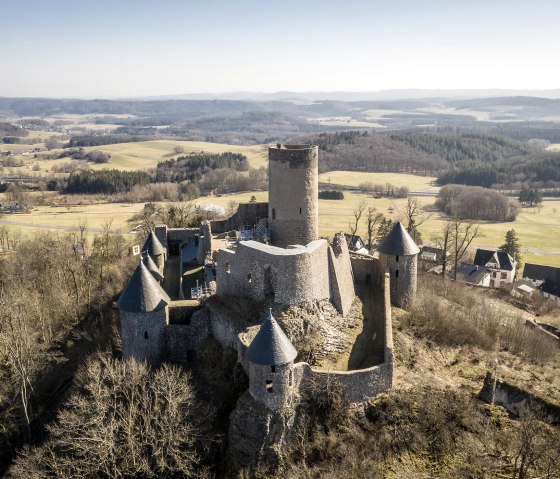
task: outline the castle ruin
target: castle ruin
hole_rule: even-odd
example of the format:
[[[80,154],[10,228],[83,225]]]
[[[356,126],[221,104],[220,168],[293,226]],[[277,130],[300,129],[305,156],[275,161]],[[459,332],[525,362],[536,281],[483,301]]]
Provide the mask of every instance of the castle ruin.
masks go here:
[[[416,260],[418,248],[399,222],[379,247],[380,257],[350,253],[343,233],[337,234],[330,240],[318,237],[318,147],[302,145],[277,145],[269,149],[269,203],[252,203],[240,205],[237,211],[227,219],[203,223],[200,228],[168,228],[163,224],[150,233],[142,250],[144,254],[117,303],[120,312],[123,356],[143,361],[155,366],[164,361],[188,363],[194,367],[205,339],[213,338],[223,347],[234,349],[249,380],[248,392],[252,399],[271,411],[296,406],[311,381],[334,381],[350,403],[360,403],[390,388],[392,384],[393,358],[391,302],[399,306],[410,305],[416,290]],[[345,317],[353,306],[357,289],[375,306],[377,313],[367,326],[366,342],[360,353],[366,355],[376,349],[375,361],[358,362],[359,366],[339,371],[317,369],[298,359],[298,352],[269,309],[263,324],[255,324],[259,317],[237,319],[221,306],[234,298],[242,298],[280,310],[305,304],[333,304],[341,318]],[[202,265],[208,296],[187,300],[183,285],[175,296],[163,288],[173,275],[179,276],[189,264]],[[227,233],[235,239],[214,252],[213,234]],[[178,257],[178,270],[170,268],[172,259]]]

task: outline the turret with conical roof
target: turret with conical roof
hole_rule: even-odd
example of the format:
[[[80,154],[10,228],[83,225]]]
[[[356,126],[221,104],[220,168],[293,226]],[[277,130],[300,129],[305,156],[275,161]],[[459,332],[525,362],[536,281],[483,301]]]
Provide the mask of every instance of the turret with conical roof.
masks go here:
[[[399,307],[408,308],[414,300],[416,294],[417,280],[417,257],[420,250],[400,221],[397,221],[392,230],[379,245],[377,250],[380,254],[380,258],[383,270],[389,269],[390,278],[391,301],[394,305]]]
[[[160,283],[163,281],[164,277],[160,270],[153,260],[149,253],[146,251],[143,255],[143,257],[144,263],[149,272],[151,273],[158,283]]]
[[[117,307],[120,311],[122,351],[124,359],[133,358],[139,361],[145,361],[152,366],[160,363],[164,340],[164,329],[168,322],[168,305],[170,301],[169,297],[147,268],[141,259],[138,265],[127,284],[117,303]]]
[[[249,366],[249,391],[254,399],[263,403],[272,411],[291,404],[293,393],[293,362],[298,353],[291,342],[275,319],[271,310],[269,314],[246,351],[245,356]]]
[[[148,235],[146,240],[142,248],[142,252],[147,251],[154,260],[161,272],[163,270],[165,259],[165,249],[155,234],[155,233],[152,229]]]

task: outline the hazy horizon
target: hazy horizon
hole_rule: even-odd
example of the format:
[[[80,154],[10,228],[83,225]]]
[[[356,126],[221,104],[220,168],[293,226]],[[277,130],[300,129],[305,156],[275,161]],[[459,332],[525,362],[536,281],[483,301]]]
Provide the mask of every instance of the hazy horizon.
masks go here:
[[[391,90],[556,90],[560,67],[555,60],[560,44],[555,24],[560,12],[560,4],[547,0],[531,5],[526,2],[496,0],[490,5],[480,0],[459,4],[437,0],[428,5],[421,1],[365,2],[349,0],[342,5],[334,0],[264,4],[255,0],[235,2],[214,1],[202,2],[171,0],[155,2],[129,0],[84,2],[28,0],[4,2],[3,41],[0,45],[4,74],[0,78],[0,97],[90,98],[129,98],[257,92],[268,94],[279,92],[375,92]]]

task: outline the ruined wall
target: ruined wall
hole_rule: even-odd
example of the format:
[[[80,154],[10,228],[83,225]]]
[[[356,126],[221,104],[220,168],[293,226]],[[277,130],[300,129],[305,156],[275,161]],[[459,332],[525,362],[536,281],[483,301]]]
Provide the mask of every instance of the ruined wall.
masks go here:
[[[145,361],[151,365],[156,365],[160,362],[164,345],[165,328],[168,322],[168,308],[167,307],[158,311],[147,313],[133,313],[120,310],[122,349],[123,359],[133,358],[139,361]]]
[[[491,404],[503,405],[509,412],[517,416],[522,414],[531,412],[539,416],[548,423],[557,425],[560,424],[560,406],[538,397],[532,394],[506,382],[496,379],[492,373],[488,372],[484,381],[483,387],[479,394],[480,399]]]
[[[281,247],[296,244],[305,245],[318,238],[318,147],[305,145],[280,145],[269,149],[269,196],[268,219],[271,235],[272,244]]]
[[[211,255],[212,251],[212,234],[210,225],[210,221],[203,221],[200,227],[199,234],[199,240],[197,256],[198,264],[200,265],[204,265],[206,258]]]
[[[385,268],[379,259],[369,255],[363,255],[350,252],[350,258],[354,280],[355,284],[366,285],[382,286],[383,284],[385,273]]]
[[[384,268],[388,268],[390,274],[391,292],[391,301],[395,306],[407,309],[412,303],[416,295],[417,285],[417,255],[407,256],[393,256],[381,254],[380,256],[381,264]]]
[[[354,283],[351,262],[349,252],[345,238],[343,234],[337,234],[333,239],[332,247],[328,248],[329,268],[330,290],[331,298],[336,308],[340,311],[342,315],[346,315],[351,307],[355,296]]]
[[[164,349],[163,358],[166,360],[176,362],[186,362],[195,360],[197,354],[201,349],[202,344],[211,334],[210,316],[207,309],[200,309],[192,314],[189,321],[184,324],[170,324],[165,329]]]
[[[260,302],[269,296],[274,296],[274,301],[279,304],[290,305],[330,298],[328,256],[328,244],[326,240],[317,240],[304,247],[283,249],[253,241],[242,241],[234,250],[222,249],[217,252],[217,293],[221,295],[244,296]]]
[[[211,301],[207,301],[206,306],[210,314],[211,331],[214,338],[223,347],[229,347],[233,349],[237,349],[237,339],[239,334],[245,330],[247,323],[237,320],[232,316],[231,312],[223,308]]]
[[[244,225],[252,226],[259,223],[260,220],[268,217],[268,202],[255,202],[253,203],[245,203],[239,204],[237,211],[229,218],[222,220],[215,220],[210,222],[213,233],[218,234],[234,230],[239,230]]]

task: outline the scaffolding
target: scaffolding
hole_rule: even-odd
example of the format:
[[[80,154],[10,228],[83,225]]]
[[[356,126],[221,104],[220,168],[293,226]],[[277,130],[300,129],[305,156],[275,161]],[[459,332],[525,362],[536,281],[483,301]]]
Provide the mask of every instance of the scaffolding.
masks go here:
[[[211,290],[205,282],[204,286],[199,286],[198,279],[197,281],[197,285],[195,288],[191,288],[191,299],[199,299],[199,300],[207,298],[211,296]]]

